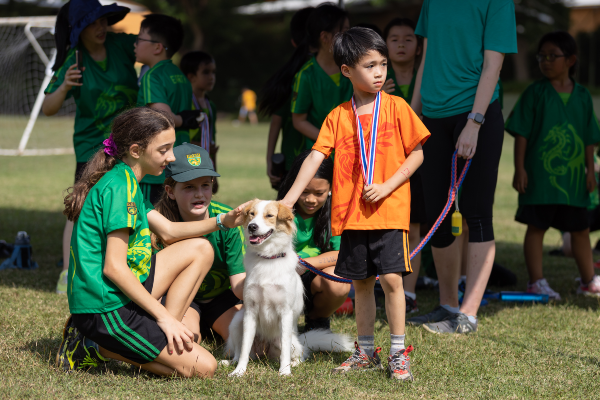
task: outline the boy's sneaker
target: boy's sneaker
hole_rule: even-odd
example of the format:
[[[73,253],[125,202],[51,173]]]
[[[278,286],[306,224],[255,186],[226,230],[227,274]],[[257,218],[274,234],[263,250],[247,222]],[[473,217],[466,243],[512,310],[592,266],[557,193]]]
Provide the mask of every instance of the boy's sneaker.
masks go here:
[[[410,357],[407,355],[414,349],[412,345],[407,348],[400,350],[393,355],[388,357],[388,368],[387,368],[390,379],[393,379],[403,381],[413,381],[414,379],[412,374],[410,370]]]
[[[412,313],[416,313],[419,311],[416,299],[412,299],[411,297],[405,295],[406,313],[407,314]]]
[[[427,314],[411,318],[406,320],[406,324],[414,326],[422,325],[426,323],[437,322],[441,321],[450,316],[454,314],[441,306],[437,306],[433,311]]]
[[[56,286],[56,293],[59,294],[65,294],[67,293],[68,281],[68,270],[63,270],[60,275]]]
[[[383,368],[379,355],[381,351],[381,347],[377,347],[374,352],[372,358],[362,352],[357,342],[355,342],[355,352],[338,367],[331,370],[332,373],[337,374],[341,374],[353,371],[367,371],[382,370]]]
[[[432,323],[424,324],[423,326],[427,331],[438,334],[454,333],[459,334],[464,334],[478,331],[477,330],[477,323],[474,324],[470,322],[467,316],[463,313],[459,312],[448,317],[444,320],[436,323]]]
[[[540,294],[545,294],[549,296],[549,298],[558,301],[562,300],[560,294],[554,291],[549,285],[545,278],[543,278],[531,284],[529,282],[527,285],[527,293]]]
[[[580,282],[580,284],[577,290],[577,294],[588,296],[600,297],[600,276],[595,275],[592,280],[592,281],[585,285]]]
[[[63,332],[63,338],[56,357],[56,366],[63,369],[66,373],[78,369],[86,369],[99,366],[108,360],[100,355],[98,345],[84,337],[73,324],[71,315],[65,325]]]

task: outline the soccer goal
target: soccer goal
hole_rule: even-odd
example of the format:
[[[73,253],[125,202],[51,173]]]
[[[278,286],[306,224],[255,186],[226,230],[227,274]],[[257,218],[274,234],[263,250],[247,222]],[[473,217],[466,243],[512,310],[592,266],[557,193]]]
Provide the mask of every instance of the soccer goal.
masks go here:
[[[0,156],[24,156],[69,154],[73,153],[72,142],[74,118],[76,108],[73,98],[66,100],[58,114],[47,118],[40,114],[46,88],[52,76],[52,67],[56,54],[54,35],[55,16],[47,17],[26,17],[0,18]]]

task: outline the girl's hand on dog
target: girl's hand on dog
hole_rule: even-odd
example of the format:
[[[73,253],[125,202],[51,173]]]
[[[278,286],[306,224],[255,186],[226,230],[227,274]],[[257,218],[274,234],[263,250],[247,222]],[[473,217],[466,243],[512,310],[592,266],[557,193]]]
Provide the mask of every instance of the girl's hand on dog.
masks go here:
[[[177,354],[182,354],[184,350],[190,351],[193,349],[194,335],[183,323],[176,320],[172,315],[167,312],[167,315],[163,318],[157,319],[157,323],[160,328],[165,334],[168,340],[167,349],[169,354],[173,354],[174,348],[177,352]]]
[[[251,200],[226,213],[223,219],[223,223],[226,227],[231,228],[237,227],[242,225],[245,218],[244,209],[253,201]]]
[[[383,184],[379,184],[365,185],[364,187],[362,196],[365,201],[371,203],[375,203],[380,200],[388,196],[392,192],[385,183]]]

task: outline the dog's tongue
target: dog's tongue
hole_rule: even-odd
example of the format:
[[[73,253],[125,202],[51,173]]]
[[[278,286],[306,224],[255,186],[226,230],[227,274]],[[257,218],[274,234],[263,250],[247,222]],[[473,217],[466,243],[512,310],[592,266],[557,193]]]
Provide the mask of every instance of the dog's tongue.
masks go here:
[[[251,243],[255,244],[260,242],[261,236],[257,236],[253,235],[249,237],[249,239],[250,243]]]

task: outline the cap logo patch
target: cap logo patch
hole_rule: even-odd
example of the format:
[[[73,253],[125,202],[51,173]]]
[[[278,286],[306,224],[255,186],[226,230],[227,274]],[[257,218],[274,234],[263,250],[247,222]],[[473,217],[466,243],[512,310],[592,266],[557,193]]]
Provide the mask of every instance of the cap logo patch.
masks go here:
[[[201,163],[201,155],[200,153],[197,153],[193,154],[189,154],[186,156],[189,163],[191,165],[195,167],[200,165]]]
[[[136,215],[137,213],[137,207],[135,202],[128,202],[127,205],[127,212],[131,215]]]

